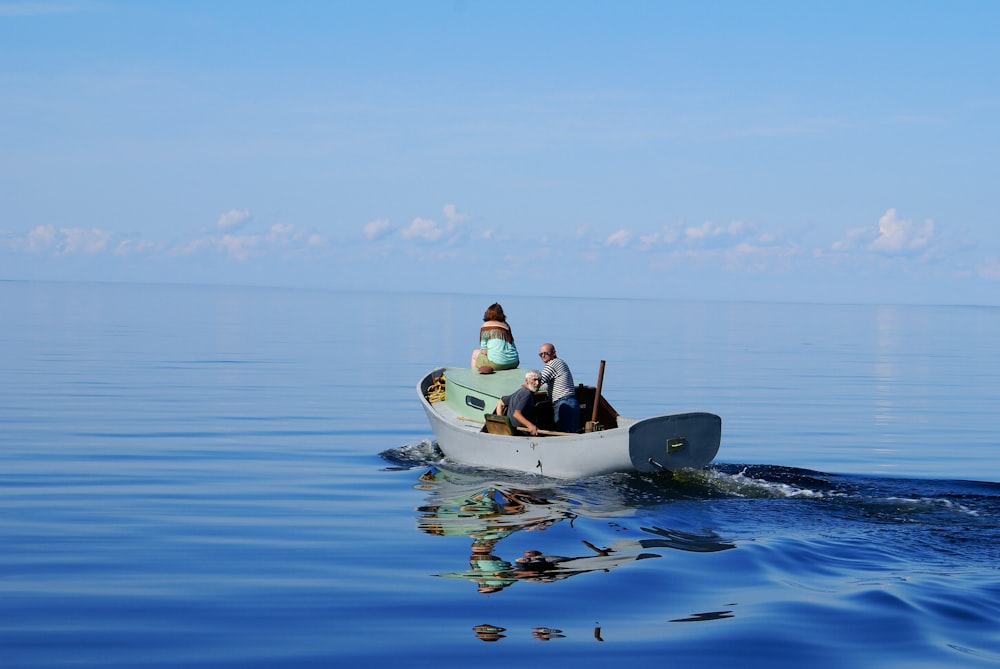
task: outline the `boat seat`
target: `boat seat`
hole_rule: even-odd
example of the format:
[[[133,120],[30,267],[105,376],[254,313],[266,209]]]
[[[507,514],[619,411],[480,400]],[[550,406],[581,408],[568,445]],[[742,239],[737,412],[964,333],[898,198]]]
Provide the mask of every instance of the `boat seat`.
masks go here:
[[[485,420],[484,431],[491,434],[509,436],[514,436],[514,432],[509,417],[503,415],[489,414],[484,414]]]

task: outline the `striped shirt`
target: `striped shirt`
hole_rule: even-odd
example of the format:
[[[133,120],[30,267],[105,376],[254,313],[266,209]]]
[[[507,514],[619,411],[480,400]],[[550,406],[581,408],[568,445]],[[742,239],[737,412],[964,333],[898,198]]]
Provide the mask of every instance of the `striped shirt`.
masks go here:
[[[546,364],[540,375],[541,383],[546,384],[549,398],[553,403],[568,396],[575,396],[574,381],[568,365],[561,358],[552,358]]]

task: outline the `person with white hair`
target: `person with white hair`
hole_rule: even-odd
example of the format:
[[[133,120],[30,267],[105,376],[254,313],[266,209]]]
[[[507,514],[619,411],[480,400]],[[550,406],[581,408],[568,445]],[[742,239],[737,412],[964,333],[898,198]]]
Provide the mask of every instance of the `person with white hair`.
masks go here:
[[[509,418],[516,435],[518,428],[524,427],[530,435],[535,436],[539,433],[535,419],[535,394],[538,390],[540,385],[540,372],[532,368],[525,373],[525,381],[520,388],[510,396],[505,408],[505,415]]]

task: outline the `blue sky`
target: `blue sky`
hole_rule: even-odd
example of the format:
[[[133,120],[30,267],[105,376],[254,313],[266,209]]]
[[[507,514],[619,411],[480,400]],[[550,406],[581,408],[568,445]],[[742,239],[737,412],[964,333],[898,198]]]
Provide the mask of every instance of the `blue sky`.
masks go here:
[[[196,282],[465,292],[490,295],[617,296],[710,299],[1000,304],[1000,223],[996,198],[1000,149],[1000,2],[481,2],[457,0],[410,2],[118,2],[110,0],[0,1],[0,279]]]

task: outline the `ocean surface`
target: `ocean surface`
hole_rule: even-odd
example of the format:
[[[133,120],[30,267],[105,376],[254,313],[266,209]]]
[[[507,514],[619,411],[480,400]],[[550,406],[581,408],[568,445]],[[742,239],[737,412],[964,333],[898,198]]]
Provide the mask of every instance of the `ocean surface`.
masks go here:
[[[237,287],[9,282],[0,282],[0,667],[11,669],[62,667],[161,668],[571,666],[770,667],[1000,667],[1000,308],[695,302],[316,291]],[[552,340],[580,382],[595,384],[600,361],[607,361],[602,392],[621,414],[634,417],[695,410],[711,411],[723,417],[722,447],[712,467],[675,476],[615,475],[568,482],[459,467],[440,459],[414,389],[421,375],[437,365],[467,365],[484,309],[495,299],[503,303],[522,354],[522,367],[538,366],[537,345]]]

